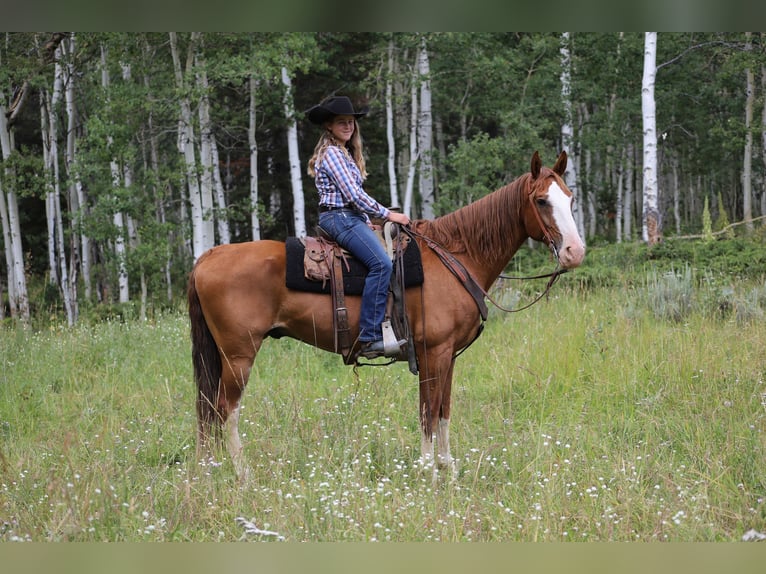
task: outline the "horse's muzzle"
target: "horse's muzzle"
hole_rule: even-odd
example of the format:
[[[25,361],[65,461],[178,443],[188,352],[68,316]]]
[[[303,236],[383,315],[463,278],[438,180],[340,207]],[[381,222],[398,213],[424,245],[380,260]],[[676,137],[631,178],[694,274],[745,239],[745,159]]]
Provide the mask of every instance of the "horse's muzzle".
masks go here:
[[[566,269],[571,269],[579,266],[584,259],[585,253],[585,245],[579,238],[576,240],[562,241],[562,246],[557,249],[558,259],[560,266]]]

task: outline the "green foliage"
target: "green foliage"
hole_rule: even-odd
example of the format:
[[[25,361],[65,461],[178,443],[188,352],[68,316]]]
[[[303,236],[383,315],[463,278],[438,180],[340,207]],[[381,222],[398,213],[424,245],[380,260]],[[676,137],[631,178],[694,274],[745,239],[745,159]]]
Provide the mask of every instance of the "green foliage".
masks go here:
[[[589,245],[583,264],[572,273],[570,278],[583,288],[622,286],[640,285],[648,274],[655,273],[659,276],[666,272],[673,272],[688,265],[694,273],[696,283],[707,281],[725,282],[758,280],[763,277],[766,266],[766,254],[760,237],[730,239],[720,239],[713,241],[676,239],[670,238],[650,247],[641,242],[597,245]]]
[[[709,206],[709,200],[707,194],[704,199],[704,206],[702,216],[703,235],[704,241],[709,242],[714,240],[712,225],[712,221]]]
[[[733,229],[728,227],[730,224],[729,220],[720,191],[717,196],[718,200],[718,215],[715,226],[715,231],[720,231],[725,230],[723,234],[727,239],[733,239],[735,234]]]
[[[441,184],[439,197],[435,205],[438,216],[450,212],[462,206],[477,200],[505,184],[509,182],[507,159],[509,155],[508,141],[500,138],[490,138],[485,132],[467,141],[461,141],[450,150],[447,163],[448,167],[447,176]]]

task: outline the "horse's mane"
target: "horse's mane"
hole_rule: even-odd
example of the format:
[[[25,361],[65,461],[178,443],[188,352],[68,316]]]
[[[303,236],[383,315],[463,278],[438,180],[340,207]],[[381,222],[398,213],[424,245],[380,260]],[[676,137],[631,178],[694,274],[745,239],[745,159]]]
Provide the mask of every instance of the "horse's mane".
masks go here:
[[[521,213],[523,191],[532,175],[526,174],[476,201],[453,212],[433,220],[418,220],[418,232],[429,237],[454,254],[465,253],[473,259],[484,261],[494,259],[498,253],[504,253],[514,243],[513,238],[518,232],[518,228],[512,224]]]

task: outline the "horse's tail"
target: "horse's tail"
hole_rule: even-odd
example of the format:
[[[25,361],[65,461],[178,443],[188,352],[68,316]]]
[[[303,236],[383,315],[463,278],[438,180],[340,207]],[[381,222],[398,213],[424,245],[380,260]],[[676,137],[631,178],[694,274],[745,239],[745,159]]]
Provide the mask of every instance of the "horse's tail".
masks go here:
[[[212,436],[219,439],[221,431],[221,419],[217,409],[218,397],[222,368],[220,356],[216,343],[209,328],[203,313],[195,283],[196,266],[190,275],[187,292],[188,302],[188,307],[191,329],[192,358],[197,391],[196,407],[198,422],[198,448]]]

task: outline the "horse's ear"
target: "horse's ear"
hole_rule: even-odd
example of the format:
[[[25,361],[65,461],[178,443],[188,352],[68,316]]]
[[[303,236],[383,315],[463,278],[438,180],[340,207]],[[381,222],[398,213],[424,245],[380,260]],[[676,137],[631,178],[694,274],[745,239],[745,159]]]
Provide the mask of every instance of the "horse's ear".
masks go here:
[[[530,171],[533,179],[537,179],[539,175],[542,165],[539,155],[538,151],[535,151],[532,157],[531,162],[531,166]]]
[[[566,170],[567,162],[568,160],[566,151],[562,151],[559,156],[552,170],[560,176],[563,176]]]

